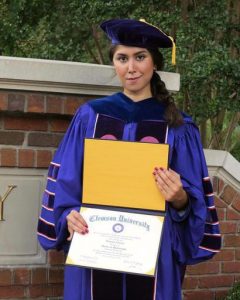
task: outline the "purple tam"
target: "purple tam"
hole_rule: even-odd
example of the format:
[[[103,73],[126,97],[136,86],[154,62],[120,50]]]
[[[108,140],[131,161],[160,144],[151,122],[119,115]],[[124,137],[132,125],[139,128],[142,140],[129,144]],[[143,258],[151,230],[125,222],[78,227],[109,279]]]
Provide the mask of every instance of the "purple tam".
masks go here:
[[[131,19],[111,19],[113,20],[108,20],[102,23],[100,26],[110,39],[113,45],[119,44],[127,46],[139,47],[144,48],[172,48],[174,44],[173,38],[169,36],[165,33],[156,27],[144,21],[140,21]]]

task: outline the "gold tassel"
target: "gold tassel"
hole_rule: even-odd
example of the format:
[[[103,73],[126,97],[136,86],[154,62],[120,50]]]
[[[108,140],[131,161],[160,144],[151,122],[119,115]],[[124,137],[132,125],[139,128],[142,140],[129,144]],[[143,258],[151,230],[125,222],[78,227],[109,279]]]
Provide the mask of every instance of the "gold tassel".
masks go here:
[[[176,45],[173,38],[171,36],[167,36],[171,39],[172,43],[172,65],[176,65]]]
[[[144,18],[141,18],[139,21],[143,22],[149,25],[154,27],[160,31],[162,33],[168,37],[172,42],[172,65],[176,65],[176,45],[173,38],[172,37],[167,35],[156,26],[153,25],[147,22],[146,21]]]

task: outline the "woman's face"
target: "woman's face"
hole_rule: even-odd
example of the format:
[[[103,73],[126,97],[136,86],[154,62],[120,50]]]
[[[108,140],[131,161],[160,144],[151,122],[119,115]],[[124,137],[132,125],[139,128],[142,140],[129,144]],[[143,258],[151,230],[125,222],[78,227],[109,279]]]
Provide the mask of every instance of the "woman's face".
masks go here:
[[[152,77],[154,69],[154,65],[152,57],[149,51],[145,48],[122,46],[124,45],[118,45],[114,53],[113,58],[113,64],[115,68],[117,74],[122,84],[124,91],[124,93],[132,99],[138,101],[152,96],[151,91],[150,81]]]

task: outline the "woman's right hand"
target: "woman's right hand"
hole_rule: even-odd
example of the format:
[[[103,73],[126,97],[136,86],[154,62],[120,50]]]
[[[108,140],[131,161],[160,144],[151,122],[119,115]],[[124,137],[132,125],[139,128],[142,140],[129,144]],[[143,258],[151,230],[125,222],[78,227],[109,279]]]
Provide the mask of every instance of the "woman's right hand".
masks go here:
[[[75,211],[77,210],[73,210],[66,216],[67,222],[68,230],[70,234],[68,238],[67,239],[69,242],[72,239],[74,231],[75,231],[81,234],[85,234],[89,232],[88,230],[88,226],[86,222],[79,212]]]

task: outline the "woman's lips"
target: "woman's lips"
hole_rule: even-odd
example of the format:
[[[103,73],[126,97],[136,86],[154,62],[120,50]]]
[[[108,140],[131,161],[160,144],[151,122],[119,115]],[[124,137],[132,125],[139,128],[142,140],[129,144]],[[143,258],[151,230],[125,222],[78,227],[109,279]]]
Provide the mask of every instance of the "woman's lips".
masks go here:
[[[128,78],[126,79],[127,81],[132,82],[136,81],[142,76],[137,76],[139,77]]]

